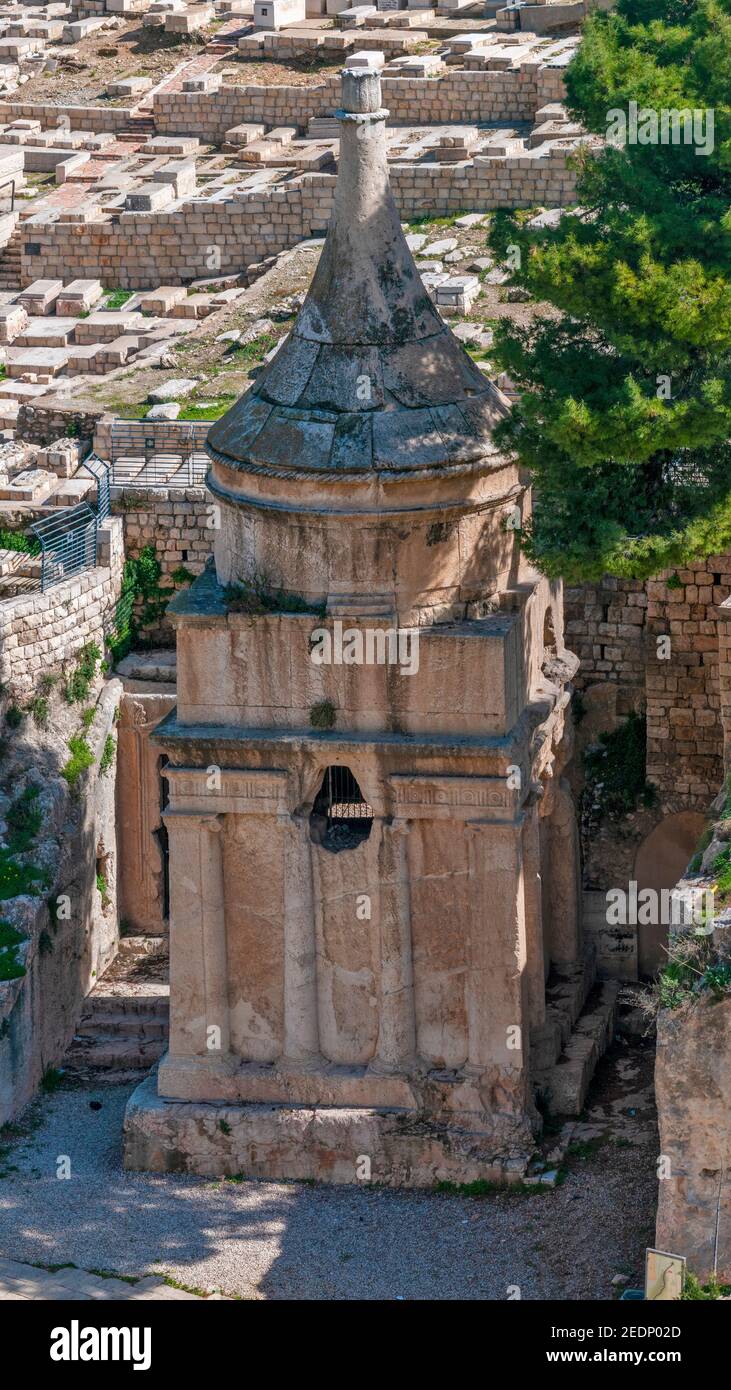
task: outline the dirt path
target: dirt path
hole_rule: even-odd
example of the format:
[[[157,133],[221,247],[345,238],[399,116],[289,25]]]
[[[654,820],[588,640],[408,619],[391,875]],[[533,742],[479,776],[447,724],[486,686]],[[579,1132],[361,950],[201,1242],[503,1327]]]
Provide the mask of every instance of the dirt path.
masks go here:
[[[517,1286],[523,1299],[600,1300],[617,1296],[611,1279],[618,1273],[640,1283],[645,1246],[653,1240],[657,1143],[651,1097],[652,1047],[617,1041],[602,1062],[586,1116],[574,1129],[565,1178],[555,1189],[516,1196],[496,1194],[481,1198],[357,1187],[334,1187],[126,1174],[121,1167],[121,1126],[129,1087],[63,1089],[35,1104],[20,1131],[0,1141],[0,1257],[46,1264],[72,1262],[80,1267],[138,1276],[160,1271],[189,1288],[220,1288],[225,1293],[260,1299],[372,1299],[505,1300]],[[62,1181],[55,1176],[60,1155],[71,1159],[71,1178]]]

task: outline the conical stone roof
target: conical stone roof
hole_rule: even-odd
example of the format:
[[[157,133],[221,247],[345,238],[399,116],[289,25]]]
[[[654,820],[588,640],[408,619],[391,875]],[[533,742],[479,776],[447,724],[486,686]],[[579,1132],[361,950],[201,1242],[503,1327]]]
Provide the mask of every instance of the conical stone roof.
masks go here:
[[[332,218],[323,252],[305,301],[285,343],[242,398],[210,429],[206,448],[216,464],[227,469],[285,476],[294,472],[343,480],[344,475],[397,475],[483,463],[493,468],[500,458],[492,441],[492,429],[510,407],[502,393],[479,371],[432,304],[407,245],[390,188],[386,160],[385,119],[378,75],[370,69],[343,72],[339,170]]]

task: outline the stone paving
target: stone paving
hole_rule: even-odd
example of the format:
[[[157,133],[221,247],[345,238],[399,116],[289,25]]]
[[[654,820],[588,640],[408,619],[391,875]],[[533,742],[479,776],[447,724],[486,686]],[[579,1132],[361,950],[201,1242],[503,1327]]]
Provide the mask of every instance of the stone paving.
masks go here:
[[[99,1300],[114,1301],[175,1301],[186,1300],[201,1301],[203,1295],[176,1288],[153,1276],[134,1281],[100,1275],[71,1266],[48,1270],[6,1259],[0,1259],[0,1301],[25,1301],[32,1300],[77,1301]],[[207,1294],[207,1301],[231,1301],[219,1293]]]

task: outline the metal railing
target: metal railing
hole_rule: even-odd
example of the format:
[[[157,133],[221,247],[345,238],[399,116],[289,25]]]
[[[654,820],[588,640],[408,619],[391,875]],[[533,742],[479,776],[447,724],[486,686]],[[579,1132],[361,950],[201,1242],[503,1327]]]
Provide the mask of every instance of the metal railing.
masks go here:
[[[202,447],[209,427],[205,422],[170,423],[157,428],[142,421],[127,421],[117,420],[111,426],[110,457],[111,481],[114,486],[138,488],[203,486],[209,461]]]
[[[83,502],[73,507],[61,510],[57,515],[47,516],[34,523],[28,528],[39,540],[41,548],[41,569],[40,588],[43,593],[50,587],[63,581],[96,564],[98,543],[98,515],[87,503]]]
[[[99,520],[103,520],[110,514],[111,506],[110,465],[94,452],[81,461],[81,467],[90,473],[97,483],[97,515]]]
[[[113,457],[110,464],[112,485],[132,488],[178,487],[182,488],[200,486],[204,484],[209,461],[207,455],[200,453],[192,453],[185,455],[170,453],[157,453],[150,457],[130,456]]]

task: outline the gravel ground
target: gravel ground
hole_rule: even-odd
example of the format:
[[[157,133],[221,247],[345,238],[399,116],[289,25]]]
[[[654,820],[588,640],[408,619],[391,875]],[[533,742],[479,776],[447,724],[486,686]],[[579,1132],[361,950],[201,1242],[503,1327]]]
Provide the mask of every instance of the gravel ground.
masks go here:
[[[492,1195],[482,1198],[358,1188],[239,1182],[126,1174],[121,1167],[120,1142],[123,1111],[130,1087],[68,1089],[38,1100],[24,1118],[24,1135],[11,1139],[0,1160],[0,1256],[37,1263],[72,1262],[83,1268],[139,1275],[160,1269],[189,1287],[219,1288],[225,1293],[266,1300],[371,1299],[505,1300],[511,1286],[519,1285],[522,1299],[594,1300],[614,1297],[611,1280],[618,1271],[637,1281],[654,1225],[656,1139],[644,1081],[651,1077],[651,1053],[628,1056],[627,1046],[617,1044],[599,1068],[596,1098],[584,1124],[576,1128],[581,1150],[569,1158],[567,1179],[553,1191],[519,1196]],[[55,1174],[60,1154],[71,1158],[71,1178],[60,1181]]]

